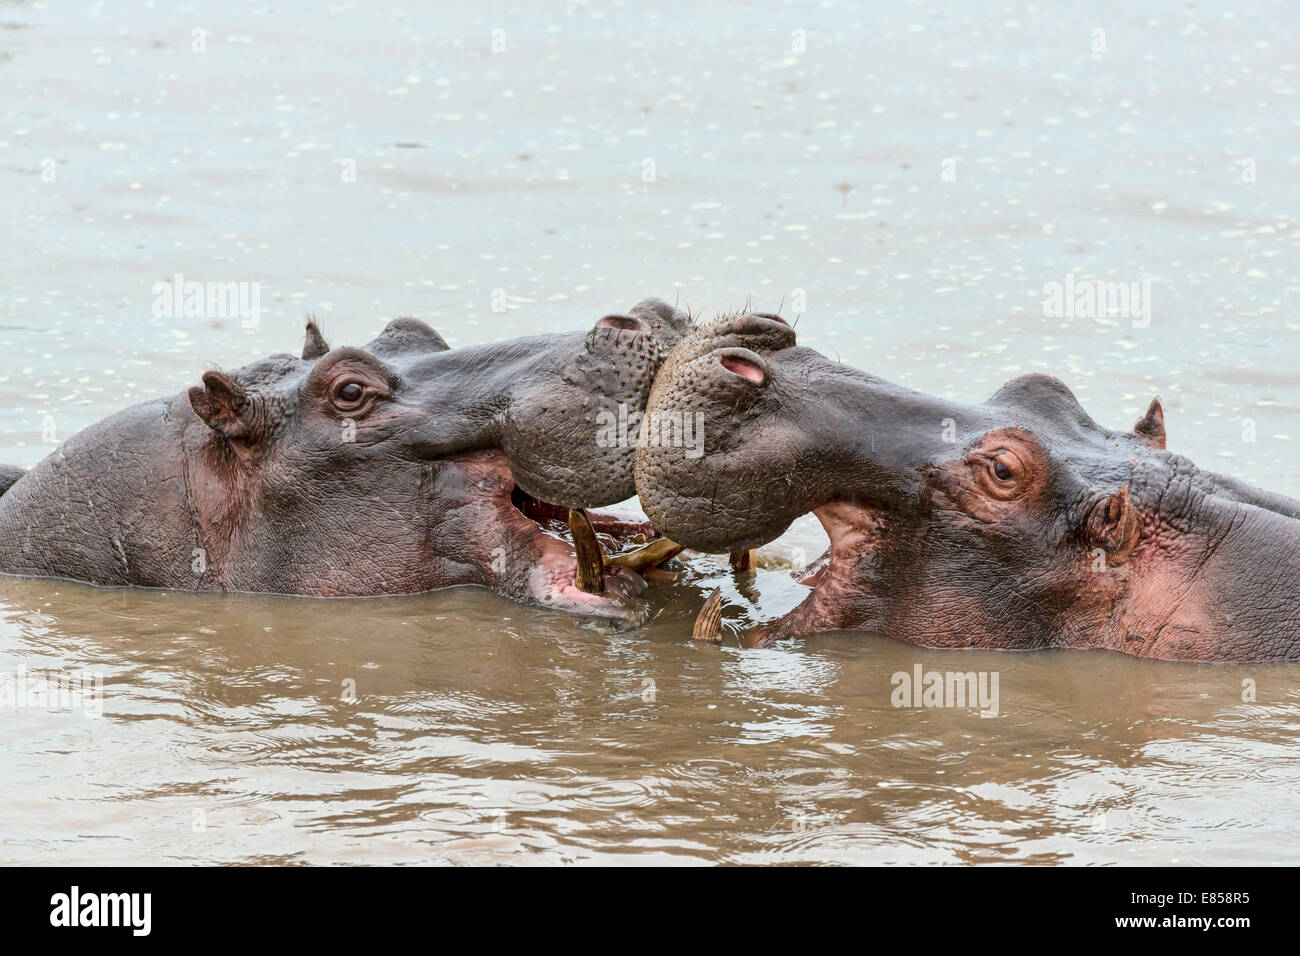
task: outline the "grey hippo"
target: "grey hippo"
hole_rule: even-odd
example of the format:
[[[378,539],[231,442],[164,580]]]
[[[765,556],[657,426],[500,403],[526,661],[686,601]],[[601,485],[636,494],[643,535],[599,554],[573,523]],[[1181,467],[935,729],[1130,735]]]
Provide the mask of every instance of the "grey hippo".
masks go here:
[[[601,549],[653,531],[643,520],[587,511],[633,496],[633,444],[599,441],[601,420],[643,408],[656,371],[690,321],[686,314],[652,298],[623,313],[604,316],[590,330],[451,349],[434,329],[416,318],[396,318],[365,348],[330,347],[312,320],[300,355],[278,354],[232,371],[208,371],[186,392],[128,408],[75,435],[29,471],[0,468],[0,573],[73,579],[97,585],[338,597],[405,594],[464,584],[483,585],[518,601],[630,624],[644,616],[635,598],[645,583],[634,569],[602,560]],[[578,536],[572,545],[564,534],[566,519]]]
[[[779,537],[795,517],[812,512],[829,536],[830,548],[802,577],[810,593],[790,614],[744,633],[746,645],[832,630],[871,631],[930,648],[1095,648],[1172,661],[1267,661],[1300,657],[1300,502],[1209,471],[1167,448],[1164,415],[1158,397],[1130,431],[1097,425],[1062,381],[1041,373],[1014,378],[981,404],[964,404],[913,391],[798,346],[794,330],[776,315],[741,314],[698,325],[684,336],[657,377],[646,412],[648,419],[700,419],[706,424],[703,455],[666,440],[638,448],[635,473],[642,505],[657,529],[687,547],[712,552],[743,552]],[[697,635],[717,638],[721,628],[720,596],[714,594],[697,620]]]

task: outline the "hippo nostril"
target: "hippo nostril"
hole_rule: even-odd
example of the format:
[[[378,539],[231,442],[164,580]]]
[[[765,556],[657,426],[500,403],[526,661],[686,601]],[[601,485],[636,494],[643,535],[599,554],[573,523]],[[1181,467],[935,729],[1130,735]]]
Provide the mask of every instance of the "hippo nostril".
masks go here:
[[[773,351],[794,346],[796,337],[794,328],[782,318],[773,314],[748,313],[722,321],[717,329],[720,335],[742,336],[750,343],[759,343],[765,349]]]
[[[635,317],[626,315],[613,314],[601,318],[597,324],[599,326],[629,331],[646,331],[647,327],[645,323]]]
[[[745,359],[730,355],[721,356],[721,365],[734,374],[759,385],[763,384],[766,376],[763,370],[755,364]]]

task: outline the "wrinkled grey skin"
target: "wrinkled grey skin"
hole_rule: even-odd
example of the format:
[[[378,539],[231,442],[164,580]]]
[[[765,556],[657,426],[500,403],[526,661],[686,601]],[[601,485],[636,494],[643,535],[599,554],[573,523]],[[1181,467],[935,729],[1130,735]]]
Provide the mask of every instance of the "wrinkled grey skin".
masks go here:
[[[133,406],[72,437],[0,496],[0,573],[69,578],[100,585],[345,596],[413,593],[456,584],[482,584],[518,600],[628,622],[642,613],[629,598],[644,584],[633,573],[614,568],[603,595],[575,589],[573,549],[520,512],[520,492],[563,508],[604,506],[632,496],[632,447],[599,447],[598,418],[623,404],[641,410],[660,362],[690,320],[659,300],[646,300],[626,314],[604,317],[588,332],[533,337],[451,350],[434,330],[415,318],[396,319],[366,348],[330,348],[311,323],[302,356],[276,355],[229,373],[210,371],[186,394]],[[595,514],[597,533],[632,530]]]
[[[804,578],[814,591],[789,615],[746,636],[746,643],[837,629],[871,630],[925,646],[1024,649],[1047,647],[1099,648],[1171,660],[1254,661],[1300,658],[1300,502],[1207,471],[1165,448],[1164,414],[1157,399],[1132,432],[1106,430],[1091,419],[1061,381],[1039,373],[1014,379],[983,404],[968,405],[914,392],[796,346],[794,331],[775,317],[744,315],[695,327],[666,361],[647,405],[647,416],[700,412],[705,418],[705,454],[694,460],[672,445],[640,447],[635,472],[642,505],[658,531],[689,547],[716,553],[759,546],[778,537],[794,518],[812,511],[827,531],[832,547]]]

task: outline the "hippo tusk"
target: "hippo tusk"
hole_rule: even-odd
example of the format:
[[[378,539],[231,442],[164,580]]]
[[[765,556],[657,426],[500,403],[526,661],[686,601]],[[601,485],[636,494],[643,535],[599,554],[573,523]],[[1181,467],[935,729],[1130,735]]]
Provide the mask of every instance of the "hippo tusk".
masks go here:
[[[575,582],[580,590],[590,593],[601,593],[605,590],[603,569],[604,563],[601,548],[585,509],[569,509],[568,519],[576,555],[576,567]]]
[[[715,588],[706,600],[695,620],[692,635],[692,639],[720,643],[721,637],[721,619],[722,597],[720,588]]]
[[[683,550],[682,546],[665,537],[656,539],[637,549],[614,557],[606,557],[604,561],[606,566],[617,565],[642,574],[648,569],[655,568],[674,557]]]
[[[732,568],[738,571],[752,571],[755,567],[755,551],[751,549],[730,552],[729,561]]]

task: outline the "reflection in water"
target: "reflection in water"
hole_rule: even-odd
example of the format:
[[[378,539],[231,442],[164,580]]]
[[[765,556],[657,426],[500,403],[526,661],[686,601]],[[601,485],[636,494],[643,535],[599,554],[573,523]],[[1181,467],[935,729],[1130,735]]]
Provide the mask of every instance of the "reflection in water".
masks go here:
[[[30,466],[71,433],[132,402],[181,391],[204,371],[297,346],[304,311],[317,312],[336,344],[364,342],[397,314],[427,318],[455,345],[577,327],[653,293],[704,310],[785,305],[803,343],[908,386],[969,403],[1027,370],[1062,376],[1101,424],[1127,428],[1157,392],[1165,399],[1171,449],[1268,489],[1300,495],[1300,381],[1294,369],[1299,128],[1294,122],[1296,18],[1241,10],[1231,19],[1180,4],[1147,18],[1112,0],[1072,13],[1027,7],[1012,14],[961,1],[927,12],[833,2],[797,9],[670,3],[666,8],[341,4],[327,17],[294,0],[272,6],[231,1],[207,25],[207,53],[192,51],[193,14],[180,7],[7,7],[0,37],[0,209],[15,236],[0,261],[0,461]],[[101,672],[105,716],[24,707],[0,713],[0,862],[434,862],[672,861],[1293,863],[1299,665],[1213,667],[1154,663],[1094,654],[937,653],[861,635],[832,635],[757,651],[692,646],[687,636],[702,593],[722,585],[729,628],[779,616],[802,597],[785,570],[765,569],[746,579],[710,558],[655,594],[650,626],[621,634],[465,589],[395,600],[327,601],[100,591],[63,583],[0,579],[0,674]],[[1000,713],[891,707],[891,674],[915,667],[999,672]],[[202,282],[261,282],[262,321],[154,315],[153,285],[178,273]],[[1150,323],[1044,315],[1044,285],[1078,281],[1152,281]],[[788,561],[814,558],[826,541],[809,518],[773,548]],[[1090,48],[1096,24],[1107,23],[1108,54]],[[504,23],[506,53],[492,53],[492,29]]]
[[[5,717],[3,744],[13,797],[4,817],[5,859],[87,861],[585,861],[623,858],[672,861],[1278,861],[1287,859],[1288,801],[1300,769],[1290,752],[1300,718],[1290,667],[1218,667],[1154,663],[1087,653],[949,653],[919,650],[869,636],[837,635],[759,651],[689,645],[676,624],[625,634],[509,603],[475,588],[418,597],[349,601],[96,590],[71,583],[0,580],[0,671],[90,671],[104,674],[104,717],[23,708]],[[998,671],[1001,715],[983,719],[972,709],[895,709],[889,676],[919,663],[927,669]],[[663,596],[668,620],[689,619],[699,587],[689,580]],[[1243,678],[1256,681],[1257,703],[1241,702]]]

